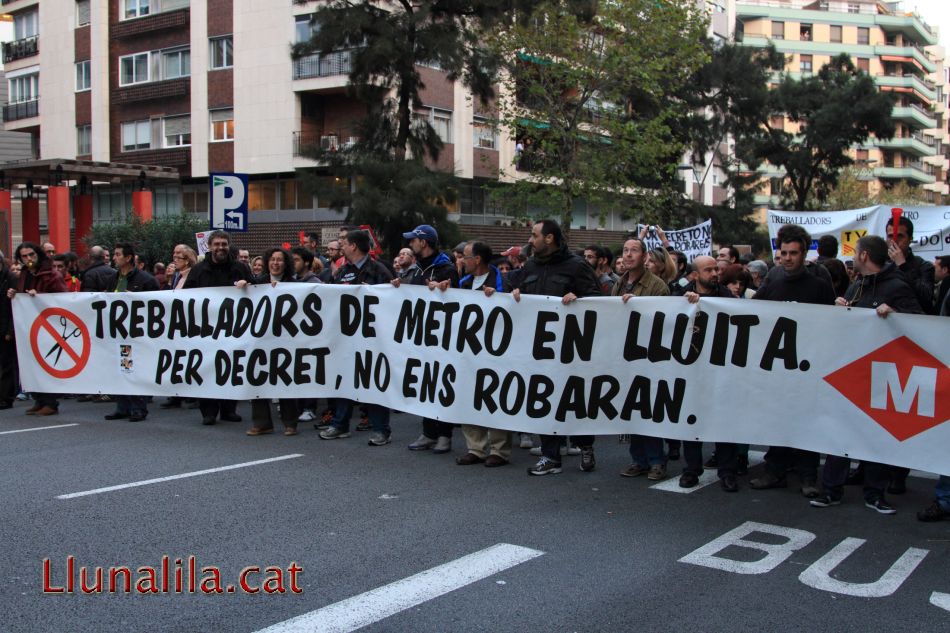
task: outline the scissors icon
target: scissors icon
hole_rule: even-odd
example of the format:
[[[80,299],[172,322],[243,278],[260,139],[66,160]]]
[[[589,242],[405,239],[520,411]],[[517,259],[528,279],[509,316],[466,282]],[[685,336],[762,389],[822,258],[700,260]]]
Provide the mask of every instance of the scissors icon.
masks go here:
[[[56,366],[57,365],[63,351],[63,345],[68,339],[81,336],[81,331],[79,327],[75,327],[71,333],[67,334],[68,325],[68,321],[65,316],[60,316],[59,321],[62,328],[62,343],[57,342],[46,354],[43,358],[47,358],[56,351],[56,355],[52,365]]]

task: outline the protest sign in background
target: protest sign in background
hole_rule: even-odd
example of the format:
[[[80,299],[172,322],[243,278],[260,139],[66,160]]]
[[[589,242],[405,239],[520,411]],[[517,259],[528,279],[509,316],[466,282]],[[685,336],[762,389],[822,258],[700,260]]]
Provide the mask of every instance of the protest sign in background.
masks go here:
[[[704,299],[694,305],[681,298],[589,298],[564,306],[558,297],[523,296],[519,304],[511,295],[452,290],[444,293],[413,287],[288,284],[144,293],[66,293],[33,297],[18,293],[13,303],[23,388],[43,392],[169,395],[234,399],[331,396],[371,402],[435,419],[537,433],[576,434],[642,434],[687,440],[724,441],[797,447],[950,474],[950,371],[947,367],[950,319],[915,315],[892,315],[885,321],[872,310],[727,299]]]
[[[685,253],[689,261],[700,255],[710,255],[712,247],[712,225],[711,220],[707,220],[701,224],[679,230],[663,230],[669,243],[675,250]],[[654,227],[650,226],[644,239],[648,247],[652,249],[662,246],[662,241]],[[646,225],[639,224],[637,232],[642,233]]]
[[[824,235],[832,235],[839,240],[839,257],[846,260],[852,259],[857,240],[868,234],[886,237],[886,223],[891,217],[891,206],[881,205],[862,209],[838,211],[781,211],[769,210],[767,214],[768,227],[773,251],[777,249],[776,238],[778,229],[785,224],[798,224],[808,230],[813,240],[809,254],[810,259],[817,257],[817,239]],[[941,255],[950,255],[950,207],[903,207],[904,215],[914,223],[914,238],[911,246],[914,253],[929,261]]]

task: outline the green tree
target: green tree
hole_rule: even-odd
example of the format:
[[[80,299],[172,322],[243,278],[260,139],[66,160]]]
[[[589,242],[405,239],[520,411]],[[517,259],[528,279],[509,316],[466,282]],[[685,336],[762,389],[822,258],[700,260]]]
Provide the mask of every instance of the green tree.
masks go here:
[[[503,204],[517,204],[516,216],[535,206],[543,213],[559,217],[565,229],[570,227],[574,205],[581,199],[590,204],[615,205],[639,187],[655,189],[675,181],[675,166],[686,145],[674,134],[678,119],[687,114],[687,105],[677,95],[706,57],[701,44],[707,24],[691,0],[599,2],[590,13],[572,11],[572,4],[559,0],[540,2],[532,13],[493,31],[487,39],[496,58],[505,66],[497,106],[500,124],[519,145],[515,165],[502,167],[502,173],[515,181],[504,189]],[[645,195],[639,204],[653,203],[657,197]]]
[[[756,159],[784,169],[791,188],[789,203],[802,210],[823,204],[832,188],[836,185],[841,170],[855,162],[848,154],[849,148],[863,143],[873,135],[880,139],[887,139],[894,135],[895,125],[891,116],[894,98],[891,94],[879,91],[871,77],[856,68],[847,54],[841,54],[822,67],[817,74],[798,80],[785,73],[777,87],[770,92],[771,112],[784,114],[792,124],[798,128],[797,132],[789,132],[776,128],[766,128],[750,150],[753,161],[749,166],[757,166]]]
[[[99,245],[111,250],[116,243],[125,242],[133,244],[137,254],[145,260],[149,266],[159,261],[168,263],[175,245],[182,243],[194,246],[196,233],[207,229],[207,220],[181,214],[144,222],[137,216],[132,216],[124,220],[115,222],[95,224],[88,235],[83,240],[88,247]]]
[[[329,173],[356,183],[352,191],[318,186],[321,181],[309,179],[310,188],[331,198],[334,208],[347,208],[349,221],[373,224],[391,251],[399,246],[399,233],[421,222],[435,224],[443,234],[452,231],[445,221],[445,203],[454,200],[454,182],[431,168],[444,144],[427,120],[417,114],[423,105],[420,95],[424,85],[418,66],[426,65],[444,69],[449,80],[465,82],[476,98],[485,101],[493,97],[493,82],[497,65],[489,50],[479,44],[484,31],[510,15],[515,7],[532,4],[524,0],[400,0],[383,6],[372,0],[332,0],[315,11],[313,39],[295,46],[291,55],[325,54],[344,49],[350,50],[350,90],[366,107],[367,114],[358,126],[359,140],[353,146],[332,152],[311,148],[303,153],[325,164]]]

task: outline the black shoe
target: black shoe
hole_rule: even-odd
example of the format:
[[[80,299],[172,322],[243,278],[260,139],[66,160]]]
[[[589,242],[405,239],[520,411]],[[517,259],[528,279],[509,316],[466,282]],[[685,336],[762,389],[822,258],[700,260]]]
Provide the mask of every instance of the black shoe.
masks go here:
[[[232,422],[242,422],[242,417],[237,414],[222,414],[218,417],[220,417],[221,421]]]
[[[129,416],[129,418],[128,418],[130,422],[139,422],[145,420],[147,416],[147,414],[137,413]]]
[[[950,519],[950,511],[943,508],[937,501],[933,501],[931,505],[921,511],[917,512],[917,517],[919,521],[926,522],[933,522]]]
[[[118,412],[114,412],[104,416],[104,419],[109,420],[117,420],[129,418],[129,414],[125,413]]]
[[[679,482],[679,487],[684,488],[691,488],[696,486],[699,482],[699,478],[696,474],[688,472],[684,472],[680,477]]]
[[[722,488],[725,492],[738,492],[739,488],[737,479],[736,475],[730,474],[725,474],[720,480],[720,484]]]
[[[212,416],[205,416],[202,420],[202,424],[205,425],[212,425],[216,424],[216,418]]]

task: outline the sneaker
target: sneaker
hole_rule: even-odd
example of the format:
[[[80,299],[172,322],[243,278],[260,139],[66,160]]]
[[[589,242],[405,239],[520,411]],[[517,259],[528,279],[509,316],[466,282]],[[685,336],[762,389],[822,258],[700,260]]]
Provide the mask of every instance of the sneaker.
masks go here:
[[[647,475],[647,479],[653,481],[659,481],[665,479],[667,476],[667,468],[665,464],[657,464],[650,467]]]
[[[451,438],[449,437],[442,436],[437,439],[435,444],[432,448],[432,452],[435,454],[443,454],[447,453],[451,451]]]
[[[528,475],[539,476],[550,474],[557,474],[562,472],[561,463],[552,461],[545,457],[541,457],[535,465],[527,469]]]
[[[530,434],[522,433],[520,439],[519,448],[524,449],[529,449],[533,448],[533,441]]]
[[[326,440],[341,439],[349,437],[350,433],[337,427],[330,426],[330,427],[318,433],[320,438]]]
[[[379,432],[375,432],[370,435],[368,442],[368,446],[383,446],[391,442],[391,438],[390,434],[386,433]]]
[[[581,450],[581,460],[579,468],[584,472],[590,472],[594,470],[596,466],[596,461],[593,447],[586,447]]]
[[[332,427],[332,423],[325,421],[321,420],[313,423],[313,425],[315,430],[322,431],[328,429]]]
[[[583,451],[580,447],[575,446],[565,447],[561,446],[561,455],[574,456],[581,455]]]
[[[703,469],[718,469],[718,462],[717,458],[714,453],[703,465]]]
[[[649,468],[636,464],[632,464],[620,471],[620,476],[632,478],[640,476],[648,473],[650,470]]]
[[[298,416],[298,421],[303,422],[311,422],[316,419],[316,415],[312,410],[308,409],[304,409],[302,413]]]
[[[356,428],[356,431],[363,432],[371,430],[372,426],[367,417],[362,417],[360,421],[355,428]]]
[[[896,509],[889,505],[884,499],[879,497],[875,499],[870,499],[865,501],[865,506],[870,509],[874,510],[879,513],[887,515],[892,515],[897,513]]]
[[[780,478],[766,472],[763,476],[750,480],[749,484],[752,489],[761,490],[777,488],[783,488],[787,487],[787,482],[784,477]]]
[[[937,501],[933,501],[930,506],[921,511],[917,512],[917,517],[919,521],[926,522],[933,522],[950,519],[950,510],[944,509]]]
[[[841,498],[833,498],[829,493],[823,493],[810,500],[809,503],[810,507],[822,508],[841,505]]]
[[[408,450],[417,451],[428,450],[435,446],[437,440],[429,438],[423,434],[418,437],[415,441],[408,446]]]
[[[26,394],[27,393],[21,392],[16,396],[16,400],[21,401],[25,401],[30,399],[30,397]]]

